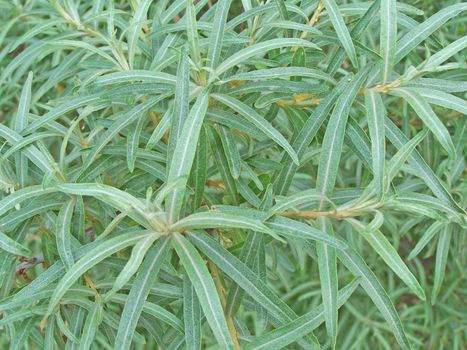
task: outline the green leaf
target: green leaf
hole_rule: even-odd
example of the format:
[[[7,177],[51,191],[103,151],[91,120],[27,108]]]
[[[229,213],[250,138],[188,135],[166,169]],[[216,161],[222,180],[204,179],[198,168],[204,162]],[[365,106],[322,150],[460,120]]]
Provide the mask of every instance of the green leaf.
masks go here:
[[[28,125],[23,131],[23,135],[32,133],[42,127],[61,117],[62,116],[67,113],[75,110],[81,107],[86,106],[99,101],[101,97],[101,94],[91,94],[93,95],[81,96],[77,97],[69,100],[52,109],[40,118]]]
[[[464,11],[467,10],[467,4],[464,3],[460,3],[445,7],[420,24],[414,27],[401,38],[398,41],[396,45],[397,48],[396,53],[395,62],[401,61],[408,53],[414,49],[424,40],[447,21],[452,18],[459,15]]]
[[[98,183],[63,183],[55,185],[56,189],[62,192],[75,195],[88,196],[94,197],[119,209],[124,208],[123,212],[135,209],[142,213],[145,210],[140,200],[137,199],[128,193],[112,186]]]
[[[171,117],[171,128],[167,156],[167,164],[171,164],[172,157],[178,140],[179,140],[184,124],[189,114],[189,84],[190,80],[188,56],[185,50],[182,50],[177,70],[177,81],[175,95],[175,101],[173,108],[173,113]],[[188,0],[191,4],[192,0]]]
[[[317,45],[305,40],[300,39],[288,38],[283,38],[279,39],[273,39],[258,43],[250,46],[239,51],[231,56],[225,60],[216,68],[214,72],[211,76],[210,81],[212,81],[226,71],[235,66],[242,63],[250,58],[260,54],[264,54],[268,51],[285,47],[290,47],[301,46],[318,50],[321,50]]]
[[[404,98],[412,107],[419,117],[432,132],[453,160],[456,156],[456,151],[448,131],[444,125],[435,114],[425,99],[417,93],[405,88],[399,88],[392,90],[392,94]]]
[[[429,71],[434,70],[445,61],[458,52],[466,48],[467,46],[467,37],[463,36],[445,47],[441,50],[430,56],[422,66],[424,71]]]
[[[55,173],[55,169],[50,163],[47,157],[36,147],[36,146],[32,145],[25,148],[23,152],[37,167],[47,174],[51,174]],[[0,137],[6,139],[8,143],[14,145],[23,140],[22,136],[11,129],[0,123]]]
[[[218,127],[220,137],[223,147],[226,158],[228,162],[231,175],[234,179],[238,179],[240,175],[241,167],[241,160],[240,155],[238,151],[234,137],[232,133],[229,128],[222,126]]]
[[[201,336],[201,307],[193,286],[187,274],[186,276],[185,274],[183,284],[183,306],[184,326],[185,342],[188,350],[200,350],[202,341]]]
[[[422,131],[400,148],[398,151],[388,163],[387,166],[387,173],[385,181],[385,190],[389,189],[390,183],[397,174],[402,166],[406,161],[411,154],[415,149],[415,148],[424,138],[427,134],[427,128],[423,131]]]
[[[138,321],[143,309],[144,303],[150,292],[158,273],[170,251],[170,240],[165,237],[161,237],[148,251],[134,280],[123,309],[115,341],[115,347],[123,350],[130,348],[131,343]]]
[[[337,298],[338,288],[337,260],[335,248],[331,247],[324,243],[318,242],[316,245],[316,250],[318,258],[319,276],[320,278],[321,292],[323,303],[324,316],[326,324],[326,330],[328,335],[331,339],[332,348],[334,349],[337,341],[338,325],[338,302]],[[333,235],[333,231],[332,224],[325,218],[319,218],[318,224],[322,231],[330,235]]]
[[[188,240],[178,233],[174,233],[172,242],[182,264],[192,283],[201,306],[209,324],[219,345],[226,349],[234,349],[233,341],[229,332],[220,301],[213,280],[200,255]]]
[[[55,234],[58,253],[62,261],[67,269],[70,269],[74,264],[74,260],[71,248],[71,226],[73,213],[75,206],[76,202],[76,198],[74,197],[63,205],[61,209],[57,218],[56,230]]]
[[[22,90],[17,111],[15,116],[14,123],[14,131],[20,132],[26,127],[28,123],[29,111],[31,103],[31,89],[33,76],[33,72],[29,72],[25,83]],[[18,175],[19,179],[19,183],[21,187],[25,186],[27,182],[28,170],[28,161],[25,155],[15,155],[16,167],[16,171]]]
[[[407,260],[411,260],[415,258],[420,252],[434,237],[446,224],[445,222],[439,221],[435,221],[424,233],[423,235],[417,243],[410,253]]]
[[[438,294],[439,294],[443,281],[445,277],[447,261],[448,255],[449,255],[450,245],[453,229],[452,225],[446,225],[440,235],[439,234],[438,243],[436,249],[436,256],[434,278],[434,283],[431,296],[431,304],[433,305],[436,303]]]
[[[331,92],[322,100],[317,108],[316,108],[303,126],[293,143],[293,148],[296,152],[299,159],[302,158],[307,148],[310,144],[330,111],[335,101],[347,85],[347,79],[343,78]],[[293,176],[299,167],[293,163],[291,159],[284,156],[282,159],[283,167],[275,179],[274,186],[276,193],[280,195],[285,195],[292,181]]]
[[[352,249],[337,251],[338,258],[352,273],[355,277],[361,277],[360,284],[378,309],[388,324],[395,336],[397,341],[401,348],[406,349],[412,349],[406,335],[400,319],[391,300],[373,272],[368,267],[360,255]]]
[[[295,313],[275,294],[267,286],[256,274],[247,267],[237,258],[230,253],[214,240],[204,234],[194,233],[190,233],[188,238],[228,276],[258,303],[259,303],[280,320],[281,323],[288,323],[297,317]]]
[[[396,0],[381,0],[380,19],[380,53],[383,59],[382,82],[384,84],[388,81],[395,59],[397,32],[397,15]]]
[[[437,198],[438,198],[455,210],[461,213],[465,213],[463,209],[455,202],[451,195],[440,180],[416,150],[414,150],[408,157],[409,162],[416,171],[418,175],[427,185],[433,192]],[[386,118],[385,129],[388,139],[399,149],[403,147],[409,140],[394,124],[389,118]]]
[[[230,6],[232,1],[230,0],[220,0],[216,2],[216,5],[213,23],[213,28],[214,30],[211,34],[208,49],[208,63],[210,68],[214,70],[218,67],[218,65],[222,49],[226,22]],[[214,71],[211,71],[211,76],[215,74]]]
[[[4,233],[0,231],[0,249],[1,249],[9,253],[22,256],[28,256],[31,254],[30,250],[11,238]]]
[[[245,347],[246,350],[275,349],[283,348],[311,332],[321,324],[324,322],[324,309],[322,304],[309,312],[285,325],[258,337],[254,338],[252,342],[247,344]],[[359,285],[359,279],[354,279],[354,280],[341,289],[338,294],[338,307],[344,305]]]
[[[352,80],[339,97],[329,120],[326,130],[322,146],[319,163],[316,189],[324,195],[328,196],[332,194],[337,176],[338,167],[341,155],[342,145],[344,141],[344,134],[347,121],[351,106],[357,94],[367,75],[368,69],[362,69]]]
[[[96,302],[91,310],[88,314],[85,321],[82,332],[81,338],[79,342],[78,350],[86,350],[90,349],[93,343],[97,333],[99,325],[102,319],[103,306],[100,302]]]
[[[93,249],[80,258],[66,273],[60,281],[54,291],[49,303],[46,316],[51,315],[53,311],[58,304],[60,300],[66,292],[78,279],[82,274],[106,258],[115,253],[130,246],[135,244],[139,241],[153,234],[152,232],[144,231],[132,232],[115,237],[102,242],[99,246]]]
[[[229,170],[229,166],[228,161],[225,155],[220,137],[214,127],[207,127],[208,137],[213,158],[213,161],[221,177],[223,183],[226,189],[227,194],[231,196],[232,204],[238,204],[237,184],[233,178]]]
[[[81,174],[89,167],[102,150],[111,140],[116,135],[123,129],[128,126],[139,118],[145,118],[144,113],[149,109],[168,96],[163,95],[153,98],[151,98],[146,101],[142,103],[137,105],[129,111],[120,116],[98,139],[95,146],[93,147],[91,152],[87,155],[81,168]]]
[[[385,236],[377,229],[372,229],[354,220],[350,221],[358,231],[372,247],[384,261],[395,273],[412,291],[416,295],[422,300],[425,300],[425,295],[424,291],[416,279],[403,261],[396,250]]]
[[[232,81],[254,80],[258,80],[276,78],[300,77],[321,80],[326,81],[332,84],[335,84],[335,80],[331,76],[316,69],[305,67],[277,67],[275,68],[256,70],[235,74],[228,77],[222,80],[222,83]]]
[[[467,115],[467,102],[463,99],[447,93],[440,91],[434,91],[433,89],[425,88],[406,88],[406,90],[412,91],[421,95],[428,103],[444,107],[445,108],[457,111],[462,114]]]
[[[383,183],[385,172],[385,142],[384,121],[386,117],[386,112],[381,96],[377,93],[370,90],[365,90],[365,103],[367,114],[368,126],[371,138],[372,164],[373,172],[376,188],[379,198],[382,198],[383,194]]]
[[[133,172],[135,165],[140,138],[141,133],[144,126],[146,122],[145,118],[138,118],[137,122],[135,127],[130,129],[128,136],[127,145],[127,165],[130,172]]]
[[[154,71],[144,70],[131,70],[127,71],[118,72],[107,74],[96,79],[95,84],[103,86],[113,84],[121,84],[128,83],[136,81],[140,82],[157,83],[164,83],[176,86],[177,77],[173,75],[167,73]]]
[[[163,234],[154,232],[152,234],[142,239],[135,244],[132,250],[131,255],[124,267],[117,277],[114,282],[111,290],[105,296],[106,300],[123,287],[136,272],[139,268],[147,252],[155,241]]]
[[[139,36],[149,8],[152,3],[152,0],[142,0],[137,3],[137,6],[134,15],[129,24],[129,27],[127,32],[128,52],[129,67],[131,70],[134,66],[134,58],[136,51],[138,40],[138,36]]]
[[[330,19],[338,37],[344,49],[352,63],[355,67],[358,65],[356,55],[355,48],[348,30],[337,5],[334,0],[323,0],[322,2],[326,9],[328,15]]]
[[[297,164],[299,163],[298,157],[293,149],[284,137],[277,130],[252,108],[240,101],[230,96],[217,94],[213,94],[212,97],[239,113],[249,121],[259,128],[264,134],[279,145],[289,154],[293,161]]]
[[[178,231],[182,231],[194,229],[209,228],[232,228],[249,229],[270,234],[273,232],[260,221],[237,215],[224,213],[215,211],[209,211],[207,212],[194,213],[180,220],[171,226],[172,229]]]
[[[208,103],[208,94],[207,90],[203,90],[197,99],[183,125],[179,139],[175,148],[170,168],[167,182],[170,183],[176,181],[180,181],[166,202],[166,209],[168,213],[168,221],[171,223],[178,219],[181,209],[188,179],[194,159],[200,132],[207,109]]]
[[[3,198],[0,202],[0,215],[4,214],[9,210],[17,206],[27,200],[30,200],[37,196],[43,195],[56,192],[57,190],[53,188],[45,188],[39,184],[35,186],[30,186],[26,188],[21,189]]]
[[[355,40],[359,39],[362,34],[371,22],[376,15],[380,8],[380,1],[373,1],[371,5],[364,14],[352,28],[350,34]],[[326,71],[330,74],[334,74],[341,64],[345,54],[344,48],[340,47],[336,53],[333,56],[330,62]]]

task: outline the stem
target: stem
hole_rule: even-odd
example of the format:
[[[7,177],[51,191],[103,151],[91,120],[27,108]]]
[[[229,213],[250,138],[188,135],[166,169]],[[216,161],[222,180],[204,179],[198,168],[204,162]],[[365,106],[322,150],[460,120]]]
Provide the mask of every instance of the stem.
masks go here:
[[[318,21],[323,10],[324,10],[324,6],[321,1],[320,1],[308,24],[311,27],[313,27]],[[300,38],[303,39],[307,37],[309,33],[305,31],[301,34]]]

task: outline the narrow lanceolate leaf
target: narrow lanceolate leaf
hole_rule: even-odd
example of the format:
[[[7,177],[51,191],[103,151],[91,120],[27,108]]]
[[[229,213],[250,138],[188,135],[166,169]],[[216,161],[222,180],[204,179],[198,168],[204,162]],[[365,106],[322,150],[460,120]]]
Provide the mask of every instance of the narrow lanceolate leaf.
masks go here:
[[[435,221],[434,223],[430,225],[430,226],[419,240],[408,256],[408,260],[410,260],[414,259],[429,242],[433,239],[436,234],[438,234],[443,227],[446,226],[446,223],[441,221]]]
[[[225,274],[231,278],[251,296],[259,303],[265,307],[277,317],[282,320],[290,320],[294,318],[294,314],[292,310],[265,285],[254,272],[247,268],[241,261],[226,250],[218,243],[210,237],[200,233],[189,233],[190,240],[220,268]]]
[[[259,272],[254,268],[257,267],[256,262],[259,261],[261,255],[264,255],[264,239],[260,232],[250,231],[247,237],[244,241],[240,257],[240,259],[246,266],[254,271]],[[230,316],[235,316],[236,313],[241,304],[244,294],[244,292],[238,284],[233,285],[228,294],[225,309],[226,314]],[[269,186],[266,190],[262,200],[257,209],[263,210],[268,209],[271,207],[273,199],[273,193],[272,186]]]
[[[452,159],[456,158],[456,151],[449,133],[445,126],[436,115],[431,108],[426,100],[422,96],[415,92],[405,88],[398,88],[391,91],[395,95],[404,98],[412,107],[419,117],[432,132]]]
[[[47,174],[54,174],[55,170],[52,164],[51,165],[47,158],[36,146],[32,145],[25,148],[23,152],[37,167]],[[13,145],[23,140],[23,138],[20,134],[9,128],[3,124],[0,124],[0,137],[5,139],[9,144]]]
[[[127,143],[127,165],[130,172],[133,172],[137,156],[137,153],[139,146],[140,135],[144,126],[146,122],[145,118],[142,117],[137,120],[135,127],[130,129],[128,136]]]
[[[73,213],[75,206],[76,201],[76,197],[74,197],[64,204],[60,210],[59,214],[57,218],[56,231],[55,233],[56,237],[57,248],[60,258],[64,264],[67,269],[70,269],[74,262],[71,246],[71,226]]]
[[[403,261],[396,250],[380,230],[371,230],[355,220],[355,226],[358,231],[367,241],[378,254],[382,258],[389,268],[391,268],[395,273],[412,291],[416,295],[422,300],[425,300],[425,293],[415,277]]]
[[[356,67],[357,65],[357,61],[355,48],[352,41],[351,37],[337,5],[334,0],[323,0],[322,2],[324,5],[334,28],[339,39],[343,47],[352,63]]]
[[[32,72],[29,72],[25,83],[22,90],[20,98],[18,107],[14,121],[14,130],[21,133],[23,129],[27,126],[28,122],[29,112],[31,101],[31,89],[33,74]],[[28,167],[28,161],[26,156],[22,154],[15,155],[16,167],[16,171],[18,175],[20,187],[24,187],[27,183]]]
[[[207,174],[207,170],[208,164],[207,165],[208,157],[207,159],[208,146],[206,132],[205,128],[201,128],[200,135],[195,156],[193,163],[193,167],[191,173],[191,181],[194,193],[193,198],[193,211],[201,205],[203,198],[204,191]]]
[[[421,95],[430,104],[441,106],[445,108],[457,111],[463,115],[467,115],[467,101],[461,98],[445,92],[439,91],[434,90],[430,88],[423,88],[406,88],[406,90],[412,91],[417,93]]]
[[[452,197],[452,196],[437,176],[417,151],[415,149],[408,157],[409,162],[419,175],[420,178],[424,181],[434,194],[438,198],[444,202],[448,206],[461,213],[465,213],[464,209],[461,208]],[[399,149],[403,147],[409,140],[388,117],[386,118],[385,127],[386,134],[391,143],[392,143]]]
[[[226,82],[234,80],[257,80],[279,78],[298,77],[307,78],[326,81],[334,85],[336,82],[331,76],[317,69],[310,68],[304,67],[275,67],[277,68],[263,69],[240,73],[230,76],[221,82]]]
[[[307,148],[311,143],[333,106],[335,101],[347,85],[347,79],[343,78],[329,94],[322,100],[317,108],[316,108],[303,126],[292,145],[297,154],[299,160],[302,158]],[[292,160],[284,155],[281,162],[283,166],[274,182],[274,188],[277,195],[285,195],[289,188],[293,177],[298,168],[298,166],[292,162]]]
[[[134,209],[143,210],[143,206],[141,202],[130,194],[112,186],[98,183],[62,183],[56,185],[56,189],[62,192],[75,195],[88,196],[94,197],[117,208],[125,208],[125,211]]]
[[[436,303],[438,294],[439,294],[446,272],[446,268],[452,234],[453,229],[454,229],[453,225],[446,225],[443,231],[439,236],[436,251],[436,256],[434,278],[434,283],[431,296],[431,304],[433,305]]]
[[[241,167],[241,160],[240,155],[238,151],[234,137],[230,129],[224,126],[219,126],[218,128],[220,137],[223,147],[225,156],[226,156],[231,174],[234,179],[238,179],[240,175]]]
[[[341,94],[337,101],[328,123],[322,146],[319,163],[317,179],[317,190],[325,196],[330,196],[333,191],[337,175],[347,121],[352,103],[356,96],[367,75],[368,69],[362,69],[352,80],[352,81]]]
[[[283,148],[290,156],[297,165],[299,162],[298,158],[295,152],[283,135],[278,132],[271,124],[260,115],[252,108],[240,101],[230,96],[217,94],[213,94],[212,97],[239,113],[249,121],[255,125],[267,136]]]
[[[132,70],[128,71],[124,71],[107,74],[96,79],[95,84],[103,86],[113,84],[123,84],[132,82],[136,81],[152,83],[163,83],[172,85],[176,86],[177,77],[171,74],[161,72],[145,70]],[[84,101],[77,99],[82,105]],[[91,102],[99,98],[94,97]],[[87,98],[91,99],[92,96]]]
[[[350,33],[351,37],[355,39],[353,40],[358,40],[359,38],[371,22],[376,15],[380,8],[380,1],[373,1],[371,5],[368,9],[364,14],[353,27]],[[334,74],[341,64],[343,58],[345,54],[345,50],[341,47],[333,56],[330,62],[326,71],[330,74]]]
[[[137,3],[137,7],[134,15],[129,25],[127,34],[128,50],[129,68],[132,69],[134,65],[134,59],[138,42],[138,38],[141,33],[141,29],[145,21],[148,10],[152,2],[151,0],[143,0],[138,2]]]
[[[161,268],[170,250],[170,240],[166,237],[162,237],[148,251],[133,282],[125,304],[119,324],[116,338],[115,339],[115,347],[122,350],[130,349],[131,344],[139,318],[142,312],[144,304],[147,298]]]
[[[29,186],[26,188],[21,189],[3,198],[0,202],[0,215],[4,214],[9,210],[22,203],[27,200],[32,200],[34,197],[51,193],[58,191],[53,188],[45,188],[39,184],[35,186]]]
[[[200,132],[207,109],[208,103],[208,94],[207,90],[203,90],[197,99],[184,123],[176,146],[174,152],[171,163],[167,182],[170,183],[176,181],[180,181],[174,189],[173,193],[170,195],[166,204],[166,209],[168,213],[169,222],[173,222],[178,219],[183,202],[186,186],[191,169],[195,154]]]
[[[275,316],[279,320],[281,324],[286,324],[298,317],[291,308],[285,303],[250,269],[236,257],[229,252],[213,239],[202,233],[198,233],[190,232],[188,238],[230,278],[258,303]],[[316,346],[315,336],[312,336],[313,341]]]
[[[139,232],[132,232],[115,237],[104,242],[90,251],[78,260],[65,274],[58,284],[50,300],[49,306],[47,311],[47,315],[51,314],[65,293],[78,279],[82,274],[109,256],[119,251],[135,244],[139,241],[146,238],[154,233],[146,231],[141,231]]]
[[[326,330],[328,335],[331,339],[332,348],[334,349],[336,345],[338,328],[338,307],[337,298],[338,286],[337,263],[336,251],[334,247],[329,246],[324,243],[318,242],[316,245],[316,250],[318,258],[318,262],[321,290],[321,292],[323,303],[324,316],[326,324]],[[322,217],[317,220],[319,226],[322,231],[330,235],[333,235],[333,230],[332,225],[327,218]]]
[[[84,324],[80,341],[78,349],[81,350],[87,350],[91,348],[91,346],[94,342],[94,340],[98,331],[99,325],[102,320],[102,316],[103,308],[102,304],[100,302],[96,302],[93,307],[89,312],[87,316]]]
[[[348,250],[337,251],[337,254],[342,263],[351,271],[354,276],[361,277],[360,283],[367,294],[381,313],[390,327],[395,336],[398,343],[403,349],[412,349],[406,335],[398,314],[391,300],[375,275],[366,264],[360,255],[352,249],[346,249]]]
[[[199,69],[201,68],[201,58],[199,42],[199,38],[197,22],[196,17],[196,12],[193,0],[186,0],[187,5],[186,6],[186,28],[188,41],[188,45],[190,49],[190,53],[191,59],[194,63],[196,68]]]
[[[229,10],[232,0],[221,0],[216,2],[216,8],[214,16],[213,27],[213,32],[211,33],[208,50],[208,63],[210,68],[213,69],[217,68],[219,61],[222,49],[226,22]],[[215,73],[212,70],[211,75]]]
[[[448,6],[442,9],[420,24],[414,27],[401,38],[397,43],[397,48],[395,61],[396,63],[405,57],[408,53],[414,49],[423,41],[447,21],[467,10],[467,4],[463,3]]]
[[[142,239],[134,245],[131,255],[128,261],[123,269],[119,274],[115,280],[111,290],[107,293],[106,298],[107,298],[115,293],[123,287],[136,272],[140,266],[144,258],[147,251],[152,245],[161,235],[160,233],[154,232],[152,234]]]
[[[171,121],[171,129],[169,142],[167,156],[167,164],[171,164],[171,162],[175,148],[181,134],[183,126],[189,112],[189,84],[190,80],[188,56],[186,51],[182,50],[177,71],[177,80],[173,110]],[[190,2],[193,0],[187,0]]]
[[[228,70],[229,69],[248,60],[250,58],[260,54],[264,54],[268,51],[285,47],[290,47],[301,46],[314,49],[321,50],[317,45],[305,40],[300,39],[288,38],[281,38],[279,39],[273,39],[258,43],[250,46],[237,52],[225,60],[217,67],[210,80],[212,80]]]
[[[234,349],[233,341],[230,335],[219,297],[212,278],[203,260],[197,251],[190,242],[185,239],[181,234],[173,233],[173,244],[182,264],[192,283],[201,306],[209,324],[219,345],[226,349]]]
[[[92,149],[92,151],[87,155],[83,165],[81,168],[81,174],[89,167],[102,150],[111,140],[114,137],[122,130],[133,122],[140,118],[145,118],[144,113],[150,108],[165,98],[167,96],[159,96],[157,97],[148,99],[148,100],[136,106],[126,113],[114,121],[110,127],[97,139],[96,144]]]
[[[315,190],[306,190],[304,191],[297,192],[292,195],[286,197],[280,198],[276,198],[276,203],[269,211],[270,214],[280,213],[295,207],[299,208],[299,207],[304,205],[311,206],[317,202],[326,201],[331,202],[328,198],[322,195]]]
[[[23,131],[24,134],[29,134],[57,119],[69,112],[77,109],[84,106],[97,102],[100,98],[100,94],[93,94],[91,95],[81,96],[71,99],[64,103],[54,108],[26,127]]]
[[[184,278],[183,289],[183,306],[184,326],[185,342],[188,350],[201,350],[201,307],[192,284],[187,274]]]
[[[321,305],[316,307],[310,312],[296,319],[285,325],[258,337],[254,338],[253,341],[245,346],[245,350],[258,350],[279,349],[283,348],[304,336],[312,331],[324,322],[324,307]],[[344,305],[359,285],[359,279],[355,279],[339,291],[337,301],[339,309],[343,304]]]
[[[397,34],[397,17],[396,0],[381,0],[380,19],[380,54],[383,59],[382,78],[383,85],[387,82],[389,78],[395,58]]]
[[[403,145],[388,163],[387,168],[387,172],[384,185],[385,185],[385,190],[389,189],[390,182],[392,181],[408,158],[415,149],[415,148],[423,139],[427,133],[427,129],[420,132],[413,138]]]
[[[249,229],[265,233],[271,233],[271,230],[260,221],[246,217],[214,211],[209,211],[207,212],[202,212],[193,214],[184,218],[172,225],[172,229],[183,231],[193,229],[218,228],[232,228]]]
[[[0,249],[12,254],[24,256],[28,256],[31,254],[30,250],[11,238],[4,233],[0,231]]]
[[[430,71],[435,69],[445,61],[458,52],[466,48],[467,46],[467,36],[464,36],[453,42],[441,50],[430,56],[422,66],[423,70]]]
[[[372,161],[373,174],[374,176],[376,190],[380,198],[383,196],[383,183],[385,168],[385,143],[384,120],[386,117],[386,112],[380,95],[374,91],[366,90],[365,93],[365,103],[367,114],[368,125],[371,139]]]

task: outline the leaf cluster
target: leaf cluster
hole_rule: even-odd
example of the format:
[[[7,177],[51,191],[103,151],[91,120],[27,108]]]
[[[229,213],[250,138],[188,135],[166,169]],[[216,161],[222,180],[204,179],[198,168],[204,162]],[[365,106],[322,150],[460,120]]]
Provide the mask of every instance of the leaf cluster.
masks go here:
[[[466,186],[465,171],[467,92],[465,2],[439,6],[432,0],[415,6],[392,0],[348,3],[334,0],[214,0],[98,0],[0,1],[0,190],[0,347],[43,349],[371,349],[464,348],[466,344],[465,274]]]

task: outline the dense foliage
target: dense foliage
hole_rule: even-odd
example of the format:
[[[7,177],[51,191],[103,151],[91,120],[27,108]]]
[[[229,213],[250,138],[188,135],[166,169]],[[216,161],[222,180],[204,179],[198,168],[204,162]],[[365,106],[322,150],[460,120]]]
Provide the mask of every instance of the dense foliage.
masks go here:
[[[415,1],[411,4],[388,0],[359,2],[327,0],[196,0],[0,0],[0,153],[0,348],[18,349],[321,349],[463,349],[467,348],[465,243],[466,215],[465,139],[467,126],[466,4],[449,1]]]

